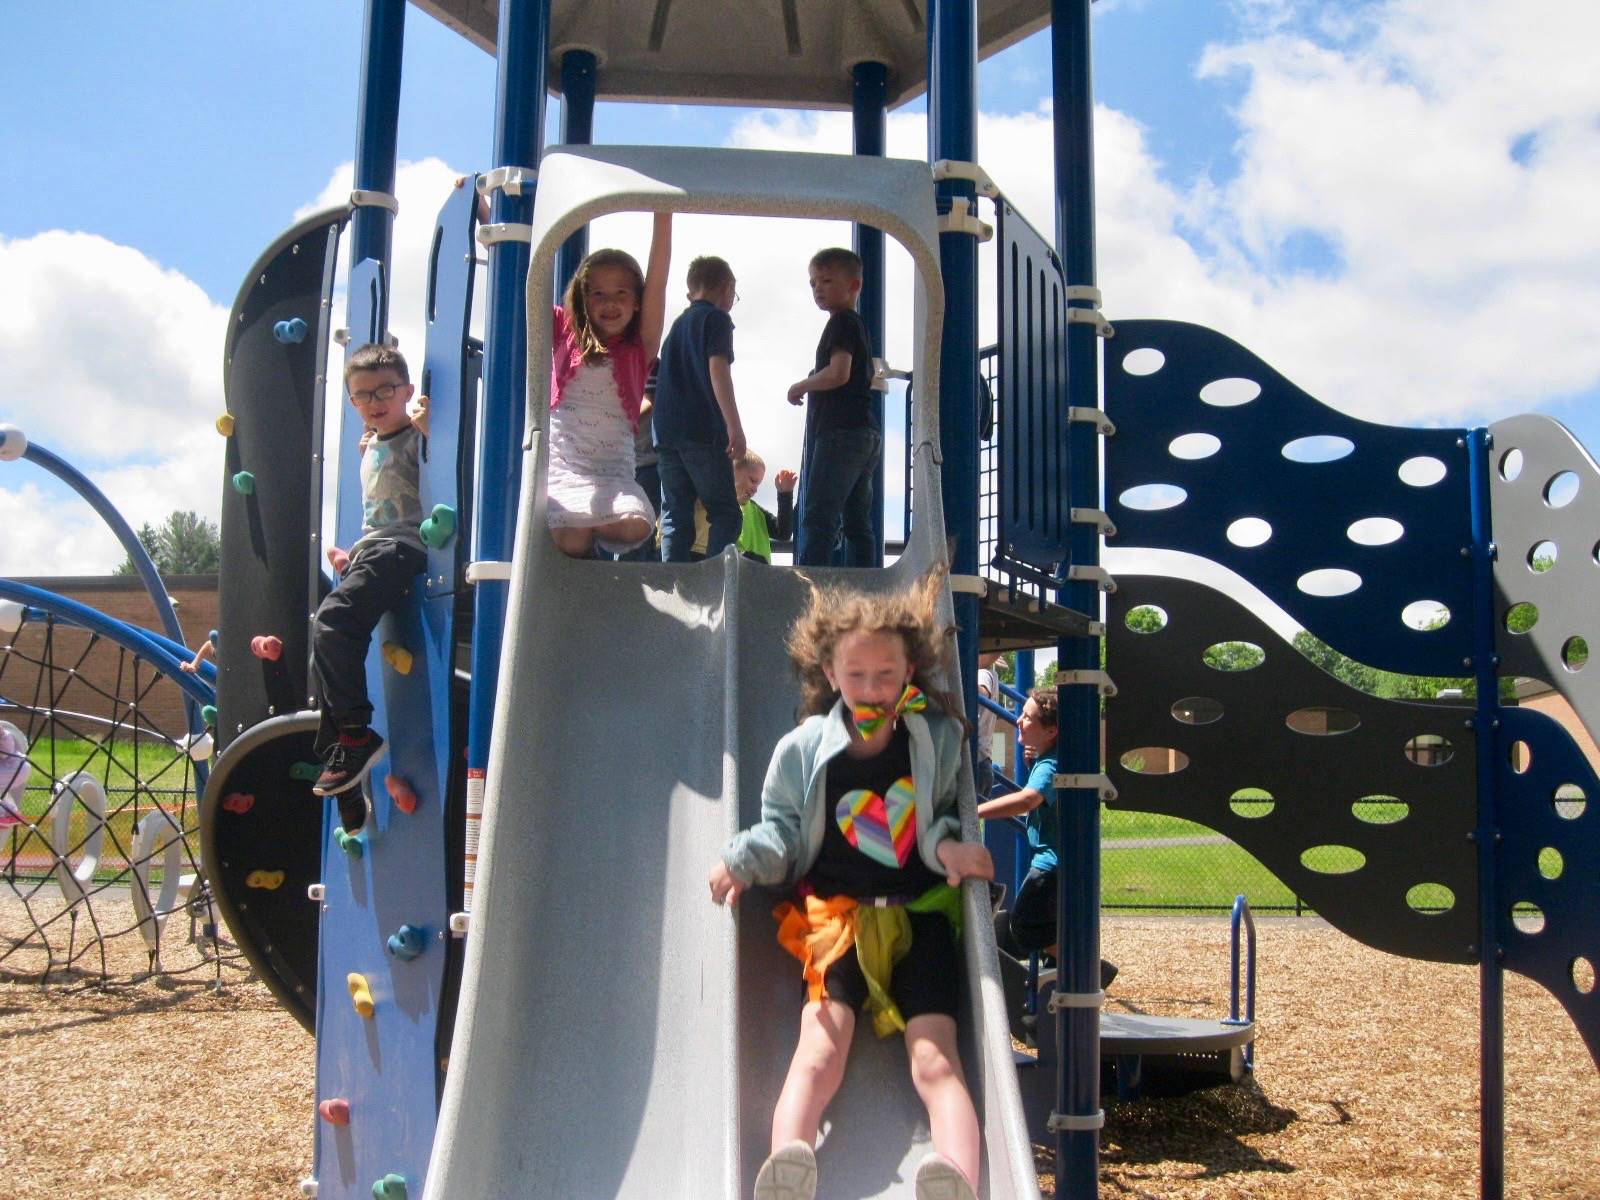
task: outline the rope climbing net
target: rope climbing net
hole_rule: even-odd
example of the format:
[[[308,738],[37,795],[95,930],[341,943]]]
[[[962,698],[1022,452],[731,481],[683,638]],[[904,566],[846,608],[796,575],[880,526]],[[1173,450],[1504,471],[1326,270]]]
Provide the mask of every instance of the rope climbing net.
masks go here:
[[[161,975],[210,972],[220,987],[225,969],[244,971],[242,955],[220,937],[217,916],[199,866],[199,787],[211,746],[210,735],[189,735],[188,702],[178,687],[134,651],[41,610],[29,608],[0,651],[0,976],[46,983],[101,986]],[[179,954],[173,944],[183,920],[187,916],[187,941]],[[161,961],[164,938],[170,962]]]

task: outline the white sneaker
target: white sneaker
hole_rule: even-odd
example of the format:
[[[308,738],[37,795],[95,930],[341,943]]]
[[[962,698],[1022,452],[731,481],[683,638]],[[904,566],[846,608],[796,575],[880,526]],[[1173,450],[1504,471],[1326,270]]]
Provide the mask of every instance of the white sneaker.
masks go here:
[[[817,1174],[817,1163],[812,1147],[797,1139],[781,1147],[766,1159],[757,1175],[754,1187],[754,1200],[814,1200],[816,1194]]]
[[[963,1173],[951,1160],[935,1151],[924,1158],[918,1168],[915,1178],[915,1200],[976,1200],[972,1186]]]

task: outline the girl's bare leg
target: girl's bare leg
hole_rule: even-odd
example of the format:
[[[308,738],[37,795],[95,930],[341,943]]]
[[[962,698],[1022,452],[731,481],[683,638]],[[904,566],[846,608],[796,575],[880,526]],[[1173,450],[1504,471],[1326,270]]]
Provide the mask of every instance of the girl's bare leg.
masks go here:
[[[570,557],[579,558],[587,557],[594,545],[596,530],[592,528],[568,527],[552,527],[550,531],[557,548]]]
[[[965,1083],[957,1047],[957,1029],[955,1019],[943,1014],[924,1014],[908,1021],[905,1037],[913,1082],[928,1112],[934,1150],[952,1161],[966,1176],[975,1189],[980,1167],[980,1135],[976,1113]]]
[[[855,1013],[849,1006],[830,1000],[806,1003],[802,1011],[799,1040],[773,1117],[771,1147],[775,1151],[793,1141],[798,1140],[815,1147],[822,1114],[840,1086],[854,1030]]]

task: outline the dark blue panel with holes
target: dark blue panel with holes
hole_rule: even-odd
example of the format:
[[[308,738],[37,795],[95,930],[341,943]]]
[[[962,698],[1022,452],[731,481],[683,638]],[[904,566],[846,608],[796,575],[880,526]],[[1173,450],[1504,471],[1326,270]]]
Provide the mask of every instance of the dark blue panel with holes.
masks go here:
[[[1600,955],[1595,916],[1600,907],[1600,780],[1570,736],[1552,718],[1531,709],[1504,709],[1501,715],[1501,745],[1506,749],[1498,765],[1502,838],[1497,865],[1501,909],[1496,915],[1505,966],[1541,983],[1563,1003],[1596,1061],[1600,1064],[1600,989],[1595,982]]]
[[[997,200],[997,230],[999,269],[999,468],[997,476],[999,526],[995,557],[1028,564],[1051,576],[1065,556],[1070,534],[1070,503],[1068,487],[1068,416],[1065,291],[1060,261],[1045,240],[1003,200]]]
[[[1107,509],[1118,529],[1110,547],[1153,547],[1191,552],[1221,563],[1253,583],[1314,635],[1360,662],[1392,671],[1429,675],[1462,675],[1472,650],[1470,616],[1468,455],[1463,430],[1398,428],[1357,420],[1316,401],[1233,340],[1201,326],[1163,321],[1119,321],[1106,349],[1105,403],[1117,431],[1106,448]]]

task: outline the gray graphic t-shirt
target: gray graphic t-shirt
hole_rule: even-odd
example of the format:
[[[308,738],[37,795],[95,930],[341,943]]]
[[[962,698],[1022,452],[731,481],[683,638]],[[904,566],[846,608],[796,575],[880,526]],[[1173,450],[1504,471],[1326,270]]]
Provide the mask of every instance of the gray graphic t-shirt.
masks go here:
[[[414,426],[408,425],[394,434],[373,438],[362,457],[360,471],[363,501],[363,532],[359,544],[382,538],[392,539],[424,549],[418,528],[423,517],[419,488],[419,460],[421,434]]]

